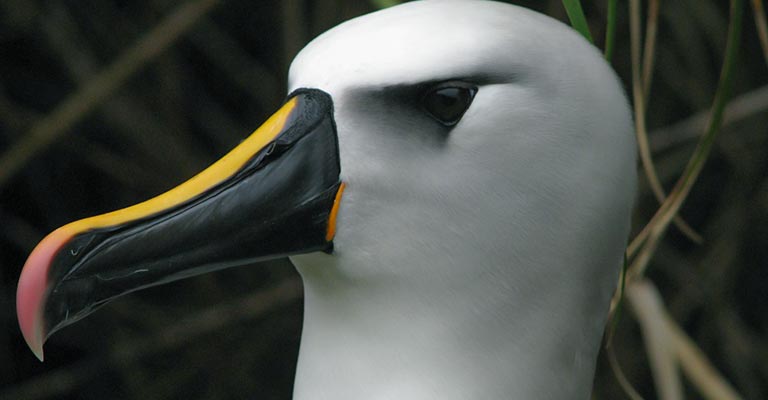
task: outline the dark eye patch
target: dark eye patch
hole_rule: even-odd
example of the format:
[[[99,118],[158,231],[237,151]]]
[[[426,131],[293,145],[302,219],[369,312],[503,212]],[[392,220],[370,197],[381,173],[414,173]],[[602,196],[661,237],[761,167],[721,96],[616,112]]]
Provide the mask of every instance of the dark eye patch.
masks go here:
[[[372,122],[381,121],[380,115],[398,115],[397,120],[408,126],[414,126],[421,123],[430,123],[422,126],[417,130],[399,129],[391,133],[406,132],[410,135],[418,134],[424,137],[436,137],[442,140],[446,139],[448,131],[459,122],[470,106],[480,86],[501,82],[493,76],[473,75],[472,76],[450,79],[431,80],[414,83],[408,83],[378,86],[364,86],[350,89],[346,92],[348,107],[355,109],[358,115],[369,115]],[[407,124],[404,121],[412,121]]]
[[[448,126],[452,126],[458,123],[471,104],[478,90],[476,86],[470,85],[463,82],[446,82],[431,89],[425,94],[422,100],[422,106],[429,114],[433,118],[444,125]]]

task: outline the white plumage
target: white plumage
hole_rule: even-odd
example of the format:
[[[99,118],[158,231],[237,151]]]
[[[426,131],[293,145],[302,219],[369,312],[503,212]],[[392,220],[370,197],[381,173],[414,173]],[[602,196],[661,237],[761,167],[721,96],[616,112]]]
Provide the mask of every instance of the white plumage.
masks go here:
[[[620,266],[635,188],[635,151],[629,108],[618,79],[596,49],[563,23],[522,8],[496,2],[457,0],[411,2],[349,21],[315,39],[296,57],[290,72],[290,90],[303,87],[325,90],[333,97],[339,137],[342,178],[348,185],[340,208],[334,255],[318,254],[291,257],[304,278],[306,294],[305,320],[295,390],[295,400],[424,399],[588,399],[602,330]],[[417,87],[448,81],[475,83],[479,89],[469,110],[452,130],[440,125],[420,108]]]

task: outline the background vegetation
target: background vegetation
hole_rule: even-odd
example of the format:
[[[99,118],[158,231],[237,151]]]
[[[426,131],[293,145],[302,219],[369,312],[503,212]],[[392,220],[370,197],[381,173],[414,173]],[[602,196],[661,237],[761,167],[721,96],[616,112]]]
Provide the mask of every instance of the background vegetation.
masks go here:
[[[298,50],[313,37],[341,21],[395,3],[387,0],[194,0],[184,1],[66,0],[2,0],[0,8],[0,321],[0,399],[201,399],[289,399],[301,324],[301,287],[295,272],[283,262],[228,270],[140,292],[117,301],[87,319],[58,333],[46,344],[46,363],[39,363],[24,344],[15,319],[15,286],[26,255],[46,233],[72,220],[114,209],[154,196],[195,174],[235,145],[279,105],[284,96],[287,65]],[[681,217],[657,245],[646,271],[666,305],[644,320],[642,307],[626,307],[614,329],[611,350],[601,355],[595,385],[595,399],[628,398],[607,361],[613,356],[628,380],[644,398],[674,398],[680,345],[673,340],[646,340],[642,336],[665,309],[744,399],[768,399],[768,264],[768,62],[759,40],[752,10],[747,3],[733,73],[731,98],[722,128],[704,168],[681,210]],[[730,8],[726,0],[617,1],[612,62],[633,99],[633,66],[638,67],[649,147],[662,186],[668,193],[684,169],[706,127],[726,53]],[[597,45],[604,47],[609,0],[583,1],[587,24]],[[635,218],[637,234],[660,207],[656,195],[644,179]],[[562,1],[513,1],[568,22]],[[630,6],[637,3],[637,37],[645,50],[630,54]],[[703,384],[685,380],[679,390],[692,398],[698,397]],[[683,219],[703,240],[698,244],[682,233]],[[662,371],[666,354],[672,354],[672,371]],[[635,295],[653,299],[653,288]],[[698,358],[689,365],[705,365]]]

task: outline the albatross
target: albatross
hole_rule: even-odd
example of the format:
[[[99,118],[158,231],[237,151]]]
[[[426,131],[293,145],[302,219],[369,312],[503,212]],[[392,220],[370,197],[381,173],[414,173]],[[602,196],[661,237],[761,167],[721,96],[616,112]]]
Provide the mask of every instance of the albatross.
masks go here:
[[[490,1],[445,0],[411,2],[350,20],[319,36],[298,54],[290,67],[287,102],[264,124],[220,160],[182,185],[138,205],[64,225],[43,239],[27,260],[18,283],[17,310],[21,330],[30,348],[42,361],[44,341],[54,332],[82,318],[114,298],[139,289],[219,269],[288,256],[304,280],[305,313],[294,391],[294,399],[588,399],[610,299],[615,289],[627,235],[636,182],[635,149],[628,103],[617,76],[595,48],[569,27],[549,17],[516,6]]]

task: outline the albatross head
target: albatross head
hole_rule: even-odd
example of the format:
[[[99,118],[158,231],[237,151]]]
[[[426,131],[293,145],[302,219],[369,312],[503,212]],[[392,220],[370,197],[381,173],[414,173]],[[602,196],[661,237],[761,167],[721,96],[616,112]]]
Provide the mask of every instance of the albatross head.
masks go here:
[[[305,323],[296,390],[299,398],[366,398],[363,393],[381,393],[380,398],[406,399],[533,398],[587,398],[608,304],[616,283],[627,234],[635,182],[634,143],[627,104],[619,82],[598,51],[566,25],[529,10],[495,2],[455,1],[424,1],[405,4],[344,23],[314,40],[296,58],[290,70],[290,88],[317,87],[333,97],[339,138],[342,180],[348,184],[340,207],[334,255],[305,254],[291,258],[304,278],[306,297]],[[457,121],[440,121],[440,103],[445,108],[467,108]]]
[[[27,262],[19,288],[19,316],[26,339],[41,356],[43,338],[119,294],[193,274],[272,257],[289,255],[305,281],[305,320],[295,391],[295,399],[461,399],[480,398],[563,399],[588,398],[609,301],[616,283],[628,229],[635,183],[635,152],[627,103],[617,78],[596,49],[568,27],[548,17],[515,6],[486,1],[446,0],[408,3],[349,21],[317,38],[298,55],[290,69],[289,90],[296,94],[274,118],[222,161],[162,199],[63,227],[41,243]],[[247,200],[248,207],[264,210],[232,218],[230,214]],[[131,243],[141,240],[149,244],[138,253]],[[276,227],[281,224],[291,227],[285,234]],[[114,267],[115,254],[124,262]]]

